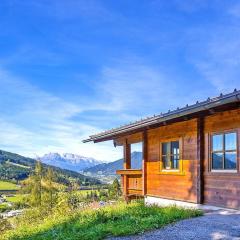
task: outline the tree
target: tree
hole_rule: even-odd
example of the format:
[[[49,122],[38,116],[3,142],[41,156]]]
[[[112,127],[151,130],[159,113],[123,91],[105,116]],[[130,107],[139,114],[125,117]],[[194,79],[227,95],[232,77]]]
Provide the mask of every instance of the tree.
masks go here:
[[[109,189],[109,193],[110,197],[116,198],[120,197],[122,193],[121,188],[121,186],[117,178],[113,181],[113,182]]]
[[[30,201],[33,206],[41,206],[42,202],[42,174],[43,176],[42,169],[42,165],[40,161],[37,161],[34,172],[33,176],[30,177],[30,184],[32,185],[32,189],[30,195]]]
[[[45,180],[45,189],[46,193],[45,195],[46,197],[45,202],[49,205],[51,209],[53,208],[54,204],[56,201],[56,194],[57,190],[54,186],[54,181],[55,177],[52,169],[50,168],[48,168],[47,173],[44,180]]]

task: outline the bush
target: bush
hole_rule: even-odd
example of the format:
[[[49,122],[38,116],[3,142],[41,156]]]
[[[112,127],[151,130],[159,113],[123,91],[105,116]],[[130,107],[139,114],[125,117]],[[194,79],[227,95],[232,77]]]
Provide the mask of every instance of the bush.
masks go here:
[[[10,223],[7,219],[4,219],[0,217],[0,231],[2,235],[5,231],[10,230],[12,229],[12,225]]]
[[[8,204],[2,203],[4,204],[0,204],[0,213],[2,213],[8,211],[12,209],[13,208],[7,205]]]

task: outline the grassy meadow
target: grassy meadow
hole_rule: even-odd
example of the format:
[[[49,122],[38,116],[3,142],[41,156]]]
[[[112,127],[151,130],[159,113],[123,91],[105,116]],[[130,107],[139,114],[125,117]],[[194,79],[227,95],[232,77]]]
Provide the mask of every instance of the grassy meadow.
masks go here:
[[[14,195],[10,197],[6,197],[6,199],[8,202],[15,203],[23,201],[24,197],[26,196],[21,194],[17,194],[15,195]]]
[[[0,179],[0,191],[3,190],[3,191],[10,190],[19,190],[19,188],[16,184],[9,182],[5,181],[1,181]]]
[[[29,210],[23,215],[15,219],[15,223],[16,229],[5,232],[0,238],[6,240],[50,240],[54,239],[59,240],[72,240],[76,239],[87,240],[100,240],[110,236],[121,236],[141,233],[148,230],[158,228],[182,219],[190,218],[199,216],[203,213],[198,210],[185,209],[174,207],[168,207],[162,208],[155,206],[146,207],[142,202],[134,202],[130,204],[120,203],[115,205],[104,207],[97,210],[89,209],[73,211],[55,211],[51,214],[47,214],[42,210]]]

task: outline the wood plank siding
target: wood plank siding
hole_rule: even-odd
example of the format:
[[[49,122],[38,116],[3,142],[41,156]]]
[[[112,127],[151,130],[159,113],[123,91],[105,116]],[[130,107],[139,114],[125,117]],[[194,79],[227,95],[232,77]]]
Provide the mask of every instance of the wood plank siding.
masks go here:
[[[121,171],[117,172],[125,177],[125,185],[128,189],[123,192],[127,195],[136,193],[135,194],[160,197],[168,199],[180,200],[197,203],[203,203],[232,208],[240,208],[240,178],[239,163],[240,143],[238,140],[238,165],[237,172],[211,172],[210,165],[210,134],[232,130],[237,131],[239,141],[240,139],[240,109],[227,111],[219,113],[215,113],[209,116],[193,119],[171,124],[142,132],[142,138],[139,134],[132,137],[129,134],[125,139],[135,139],[137,135],[140,142],[143,140],[143,168],[140,176],[140,170],[136,170],[139,175],[134,177],[134,170],[130,170],[125,174]],[[179,171],[161,171],[160,163],[161,161],[161,142],[171,141],[172,139],[180,141],[180,156],[182,167]]]
[[[204,129],[205,141],[205,146],[204,169],[204,203],[213,205],[226,207],[233,208],[240,208],[240,182],[239,163],[240,143],[239,145],[240,135],[240,109],[236,109],[238,110],[227,111],[209,116],[205,118],[205,125]],[[238,165],[236,173],[218,172],[210,172],[210,134],[212,133],[228,131],[228,130],[232,130],[237,131],[238,135]]]
[[[192,202],[197,202],[197,185],[196,187],[197,179],[197,120],[196,119],[178,123],[172,124],[148,131],[148,160],[146,163],[146,195],[152,196],[156,196],[170,199],[181,200]],[[177,172],[169,174],[160,171],[160,141],[167,141],[173,139],[179,139],[182,143],[180,149],[180,153],[183,165],[182,172]]]

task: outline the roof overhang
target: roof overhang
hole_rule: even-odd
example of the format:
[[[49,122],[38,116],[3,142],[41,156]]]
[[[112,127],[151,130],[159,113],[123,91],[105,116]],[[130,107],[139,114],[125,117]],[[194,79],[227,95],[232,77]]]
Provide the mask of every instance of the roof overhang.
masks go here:
[[[229,105],[239,106],[240,100],[240,91],[234,90],[234,92],[225,95],[221,94],[219,97],[211,98],[213,99],[208,98],[208,99],[202,102],[196,102],[195,104],[186,106],[163,114],[155,115],[151,117],[132,123],[116,128],[103,132],[98,134],[92,135],[87,139],[82,141],[85,143],[88,142],[99,142],[116,139],[118,137],[132,133],[160,126],[161,124],[165,125],[169,123],[179,121],[183,121],[188,119],[192,117],[196,117],[205,114],[211,114],[221,108],[222,110],[224,106],[231,106]]]

